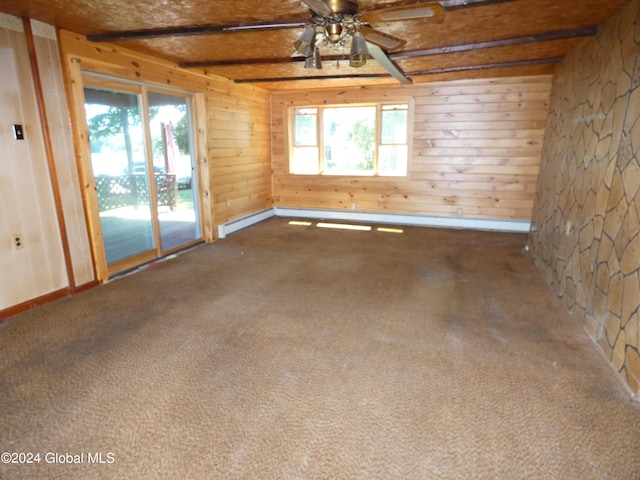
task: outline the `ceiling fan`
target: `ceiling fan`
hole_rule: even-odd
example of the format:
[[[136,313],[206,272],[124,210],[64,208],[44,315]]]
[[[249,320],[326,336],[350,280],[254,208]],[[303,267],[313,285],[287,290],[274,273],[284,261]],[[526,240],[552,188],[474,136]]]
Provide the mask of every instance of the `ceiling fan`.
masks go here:
[[[370,25],[396,21],[423,20],[433,24],[443,21],[444,9],[439,3],[421,3],[360,12],[357,2],[353,0],[302,0],[309,8],[311,12],[310,22],[304,29],[302,33],[294,43],[295,55],[305,56],[305,68],[322,68],[318,44],[343,46],[351,36],[351,52],[349,56],[349,66],[357,68],[366,64],[367,58],[373,57],[392,75],[404,83],[411,83],[395,66],[385,52],[389,52],[400,49],[406,44],[406,40],[396,37],[375,29]]]
[[[303,32],[294,43],[294,56],[302,56],[305,60],[305,68],[321,68],[321,60],[318,46],[345,46],[351,40],[350,66],[358,68],[366,64],[366,59],[372,57],[392,76],[402,83],[411,83],[410,79],[402,73],[389,57],[388,52],[395,52],[406,44],[406,40],[391,35],[376,29],[371,25],[379,25],[388,22],[409,21],[418,20],[429,23],[441,23],[444,18],[445,9],[515,0],[442,0],[438,3],[415,2],[414,0],[400,0],[382,8],[361,11],[356,0],[300,0],[310,9],[310,17],[220,25],[211,24],[175,27],[166,27],[138,30],[104,32],[86,35],[88,40],[98,42],[122,40],[140,40],[150,38],[221,34],[239,32],[276,30],[280,29],[303,28]],[[179,64],[184,67],[199,67],[212,62],[188,62]]]

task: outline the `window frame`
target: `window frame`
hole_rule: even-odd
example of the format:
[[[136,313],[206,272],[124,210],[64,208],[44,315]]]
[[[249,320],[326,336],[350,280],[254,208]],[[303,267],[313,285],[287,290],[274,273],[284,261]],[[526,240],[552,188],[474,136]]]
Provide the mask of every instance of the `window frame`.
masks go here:
[[[414,103],[412,98],[401,98],[382,102],[367,102],[330,104],[315,104],[289,105],[287,114],[288,134],[287,144],[288,152],[288,173],[292,175],[309,176],[343,177],[392,178],[407,178],[410,173],[410,162],[412,150],[413,130],[411,126],[413,121]],[[325,147],[325,141],[323,133],[324,109],[347,108],[357,108],[359,107],[375,107],[375,126],[374,165],[373,172],[355,173],[332,173],[326,170]],[[406,144],[382,143],[382,123],[383,107],[397,105],[406,106],[407,117],[406,122]],[[396,174],[380,173],[380,147],[388,145],[405,145],[407,150],[406,167],[404,173]],[[315,109],[316,125],[315,124],[316,146],[296,146],[296,110]],[[295,148],[317,148],[317,170],[313,173],[293,171],[292,166],[295,157]]]

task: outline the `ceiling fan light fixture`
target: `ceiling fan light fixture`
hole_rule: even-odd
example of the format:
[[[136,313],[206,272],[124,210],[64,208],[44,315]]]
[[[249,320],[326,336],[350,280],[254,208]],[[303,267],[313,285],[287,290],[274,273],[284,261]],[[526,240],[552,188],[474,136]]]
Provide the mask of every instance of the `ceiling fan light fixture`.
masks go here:
[[[305,58],[304,69],[318,69],[316,70],[322,69],[322,65],[320,52],[318,48],[316,47],[313,52],[313,54]]]
[[[370,56],[364,36],[361,32],[355,32],[352,36],[352,40],[350,56],[350,66],[356,68],[363,67],[366,63],[366,61]]]
[[[315,41],[315,27],[309,24],[303,31],[298,38],[293,44],[296,52],[297,53],[306,57],[311,56],[313,52]]]
[[[342,35],[343,29],[342,25],[338,23],[331,23],[325,27],[325,31],[330,43],[338,43],[340,40]]]
[[[318,48],[316,47],[314,51],[314,56],[313,54],[314,60],[314,65],[316,69],[322,69],[322,64],[320,52]]]

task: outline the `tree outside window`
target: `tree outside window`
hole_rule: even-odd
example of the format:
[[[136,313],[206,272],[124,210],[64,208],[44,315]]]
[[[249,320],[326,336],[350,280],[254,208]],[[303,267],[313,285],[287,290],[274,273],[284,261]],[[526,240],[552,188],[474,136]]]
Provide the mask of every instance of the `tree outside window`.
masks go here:
[[[296,108],[293,112],[290,171],[294,174],[356,175],[388,175],[399,176],[406,175],[407,170],[408,140],[407,130],[408,104],[391,105],[375,104],[358,106],[331,106]]]

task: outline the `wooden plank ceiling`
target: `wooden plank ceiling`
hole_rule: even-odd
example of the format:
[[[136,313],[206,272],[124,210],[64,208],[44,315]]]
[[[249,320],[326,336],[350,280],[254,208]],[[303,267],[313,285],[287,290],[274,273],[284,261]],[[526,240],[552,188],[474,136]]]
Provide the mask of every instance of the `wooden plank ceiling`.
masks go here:
[[[285,89],[398,83],[376,60],[370,60],[361,68],[349,67],[349,45],[321,45],[322,69],[305,69],[302,57],[292,57],[293,45],[310,18],[309,6],[299,0],[185,0],[170,2],[159,0],[2,0],[0,12],[36,19],[99,41],[106,41],[174,62],[182,66],[203,70],[244,83],[253,83],[263,88],[276,90]],[[626,4],[628,0],[443,0],[444,16],[442,23],[431,23],[423,19],[378,23],[371,27],[407,41],[400,50],[387,53],[401,73],[414,83],[455,79],[552,73],[556,63]],[[388,0],[357,0],[360,12],[423,2]],[[227,30],[223,27],[263,24],[270,26],[277,22],[290,24],[279,28]]]

